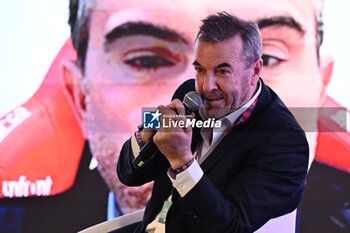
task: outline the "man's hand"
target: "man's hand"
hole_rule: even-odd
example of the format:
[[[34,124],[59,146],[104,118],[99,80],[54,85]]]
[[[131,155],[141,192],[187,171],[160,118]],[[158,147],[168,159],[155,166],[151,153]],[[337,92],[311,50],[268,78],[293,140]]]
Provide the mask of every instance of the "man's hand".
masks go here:
[[[155,129],[144,129],[140,130],[140,138],[143,143],[147,143],[155,134],[158,131]]]
[[[185,128],[187,127],[182,128],[178,127],[178,124],[175,128],[172,123],[166,125],[170,128],[163,128],[163,125],[157,132],[153,138],[154,142],[162,153],[166,156],[173,170],[174,170],[183,166],[193,158],[191,151],[191,147],[192,129],[191,127]],[[176,122],[182,121],[186,122],[185,109],[183,105],[180,100],[176,99],[169,104],[165,106],[161,105],[158,108],[162,115],[162,122],[164,118],[165,119],[168,124],[169,120]],[[163,116],[165,115],[173,116],[170,119]]]

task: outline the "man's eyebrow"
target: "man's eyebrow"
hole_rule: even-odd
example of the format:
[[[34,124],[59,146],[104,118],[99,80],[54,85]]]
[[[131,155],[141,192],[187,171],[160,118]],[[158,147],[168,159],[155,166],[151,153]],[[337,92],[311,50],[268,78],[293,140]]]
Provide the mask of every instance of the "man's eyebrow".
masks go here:
[[[260,30],[267,27],[276,26],[286,26],[299,32],[303,34],[305,33],[305,31],[300,23],[295,20],[294,18],[287,16],[274,16],[276,17],[265,18],[259,19],[257,22],[258,25]]]
[[[223,68],[223,67],[227,67],[231,68],[231,65],[225,62],[223,63],[222,63],[216,66],[216,69]]]
[[[231,65],[225,62],[223,63],[222,63],[216,66],[215,69],[217,69],[225,67],[231,67]],[[195,61],[191,64],[194,66],[198,66],[202,67],[202,66],[199,62]]]
[[[106,42],[109,43],[119,38],[136,35],[144,35],[151,36],[171,42],[176,42],[180,41],[186,44],[189,42],[178,33],[166,27],[156,25],[148,23],[140,22],[128,22],[118,26],[115,28],[105,36]]]

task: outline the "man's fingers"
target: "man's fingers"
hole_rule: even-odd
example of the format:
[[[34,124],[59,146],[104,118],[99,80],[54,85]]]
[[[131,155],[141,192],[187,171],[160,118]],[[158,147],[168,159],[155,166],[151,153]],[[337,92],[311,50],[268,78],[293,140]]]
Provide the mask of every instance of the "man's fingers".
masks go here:
[[[187,119],[185,116],[185,108],[181,101],[177,99],[175,99],[169,104],[165,106],[163,105],[159,105],[157,109],[163,114],[161,115],[162,122],[166,125],[162,125],[161,129],[159,130],[162,132],[169,132],[177,128],[178,130],[182,129],[183,131],[187,132],[191,131],[190,127],[187,127]],[[194,115],[195,114],[191,114],[191,119]]]
[[[176,115],[176,113],[175,109],[170,108],[169,105],[163,106],[165,105],[159,105],[157,108],[162,115],[164,115],[164,114],[172,116],[172,115]]]
[[[185,115],[185,108],[182,102],[178,99],[174,99],[168,106],[169,108],[174,109],[177,113],[179,115]]]

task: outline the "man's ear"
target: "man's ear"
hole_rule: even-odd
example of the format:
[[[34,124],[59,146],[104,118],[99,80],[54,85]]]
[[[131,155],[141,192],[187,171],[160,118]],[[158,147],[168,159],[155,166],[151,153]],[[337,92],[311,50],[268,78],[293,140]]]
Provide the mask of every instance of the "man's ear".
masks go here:
[[[259,59],[254,63],[253,68],[253,76],[251,85],[256,85],[256,84],[258,81],[262,70],[263,64],[263,62],[261,58]]]
[[[68,60],[64,60],[66,61],[63,61],[63,73],[62,71],[65,86],[67,90],[76,109],[80,119],[82,119],[82,118],[85,113],[86,108],[85,105],[85,97],[86,95],[83,83],[83,75],[81,69],[76,63],[76,62]]]
[[[328,55],[321,55],[320,60],[320,64],[319,68],[321,77],[322,84],[321,91],[321,101],[325,98],[325,94],[326,90],[327,87],[330,82],[332,76],[334,64],[334,59],[332,56]]]

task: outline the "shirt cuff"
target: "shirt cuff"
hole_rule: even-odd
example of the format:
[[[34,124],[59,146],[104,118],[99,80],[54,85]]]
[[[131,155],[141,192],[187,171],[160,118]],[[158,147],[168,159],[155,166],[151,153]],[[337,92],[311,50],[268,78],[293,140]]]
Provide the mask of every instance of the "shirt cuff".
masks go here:
[[[131,138],[131,147],[134,159],[139,155],[140,149],[139,145],[134,134],[133,134]]]
[[[199,182],[203,175],[203,171],[196,160],[194,160],[194,161],[187,169],[176,175],[176,179],[174,179],[170,176],[168,171],[168,176],[170,179],[172,183],[174,188],[176,188],[182,198],[183,197]]]

